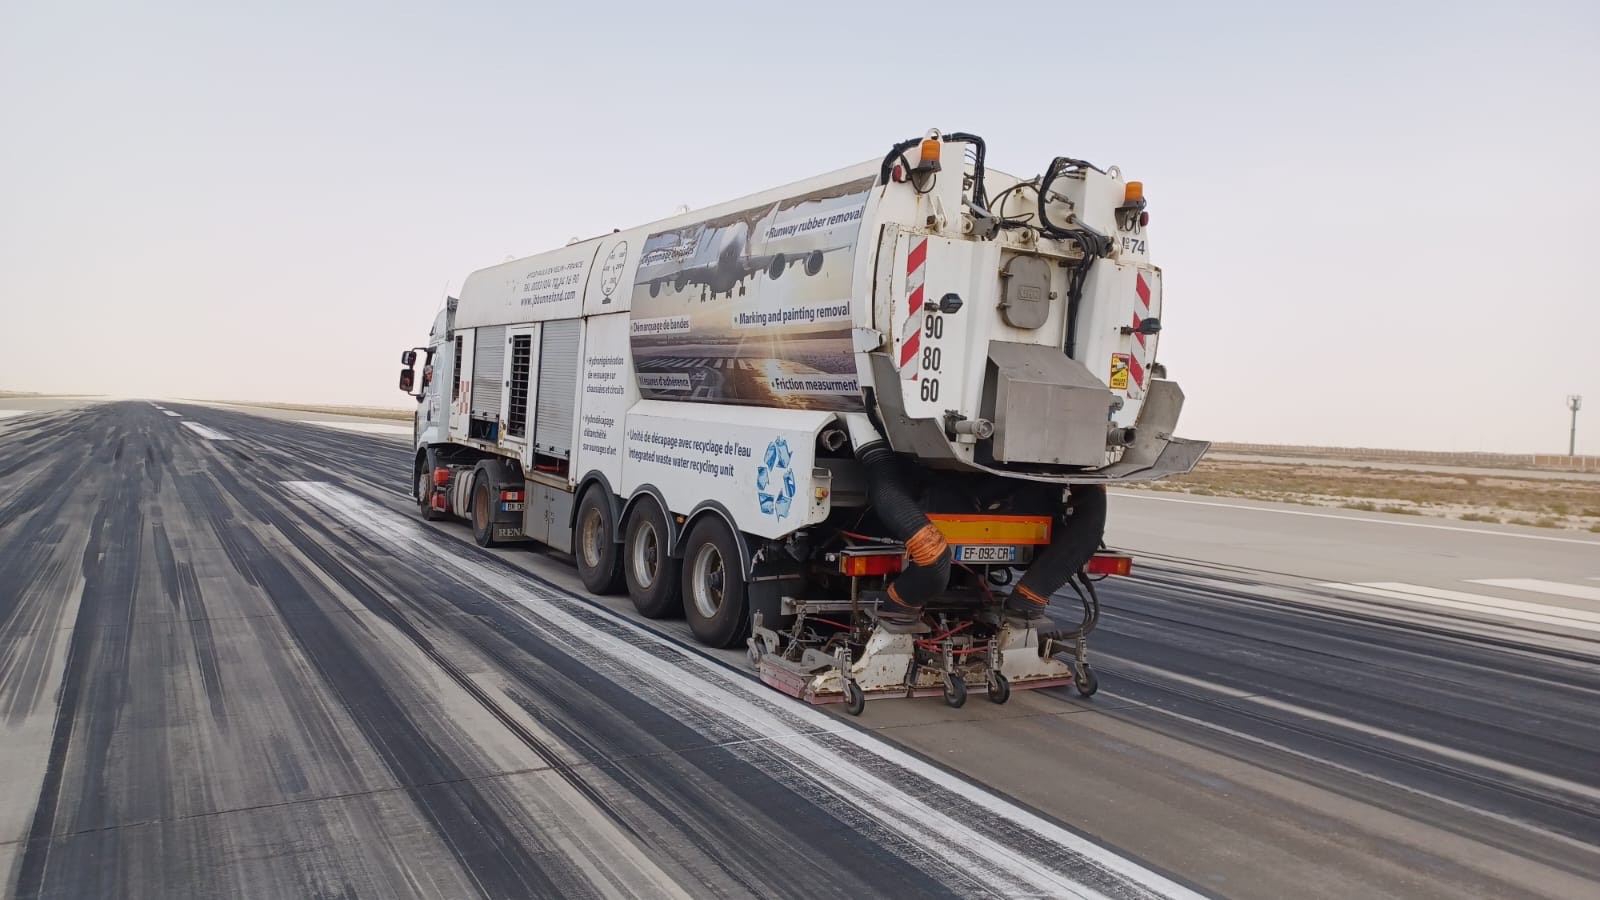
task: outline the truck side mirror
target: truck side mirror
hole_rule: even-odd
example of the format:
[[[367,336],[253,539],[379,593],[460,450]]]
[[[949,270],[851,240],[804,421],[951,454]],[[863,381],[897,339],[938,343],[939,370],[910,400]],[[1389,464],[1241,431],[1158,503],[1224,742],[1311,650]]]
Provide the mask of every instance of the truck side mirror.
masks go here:
[[[404,392],[411,393],[414,382],[414,369],[407,367],[402,370],[399,377],[399,388]]]
[[[403,352],[401,357],[402,365],[408,368],[415,366],[416,354],[415,350],[407,350]]]

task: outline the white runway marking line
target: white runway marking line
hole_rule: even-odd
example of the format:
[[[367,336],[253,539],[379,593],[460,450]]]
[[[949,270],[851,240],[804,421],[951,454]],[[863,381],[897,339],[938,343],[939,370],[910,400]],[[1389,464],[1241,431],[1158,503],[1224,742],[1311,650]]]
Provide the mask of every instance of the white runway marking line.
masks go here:
[[[1285,515],[1338,520],[1342,521],[1455,532],[1487,536],[1584,545],[1600,549],[1600,541],[1508,532],[1419,522],[1401,521],[1298,510],[1280,509],[1151,495],[1146,492],[1119,490],[1114,496],[1129,498]]]
[[[1574,585],[1540,579],[1518,578],[1508,579],[1471,579],[1468,583],[1561,596],[1577,599],[1600,601],[1600,589],[1584,585]]]
[[[1255,704],[1334,726],[1375,736],[1438,756],[1600,802],[1600,788],[1524,768],[1520,766],[1366,723],[1349,719],[1262,694],[1240,690],[1123,658],[1097,654],[1100,660],[1110,659],[1117,668],[1134,669],[1201,689],[1216,692],[1238,702]]]
[[[1529,603],[1497,597],[1403,583],[1333,583],[1319,583],[1314,586],[1463,611],[1553,625],[1600,633],[1600,614],[1549,605]]]
[[[201,424],[190,420],[186,420],[179,423],[206,440],[221,441],[233,440],[232,437]]]
[[[170,410],[163,409],[161,410],[166,416],[173,417],[177,417],[182,418],[181,414]]]
[[[828,714],[783,696],[757,682],[729,673],[725,668],[622,617],[554,593],[538,595],[524,581],[497,568],[442,549],[420,524],[324,482],[283,482],[285,487],[394,551],[424,556],[519,603],[529,624],[548,633],[552,643],[626,678],[640,698],[743,735],[772,738],[759,744],[776,768],[770,775],[799,781],[809,792],[839,797],[970,880],[1002,894],[1087,897],[1102,896],[1099,889],[1056,867],[1050,859],[1035,857],[998,839],[995,834],[1010,832],[1054,846],[1086,875],[1097,876],[1118,896],[1196,897],[1194,892],[977,786],[934,767],[865,731],[843,728]],[[915,796],[899,775],[929,783],[946,796],[940,800]],[[956,819],[947,809],[993,817],[984,830]],[[578,619],[577,614],[600,618],[629,634],[626,640]],[[851,744],[845,753],[823,740]]]
[[[299,423],[366,433],[403,435],[408,436],[414,433],[412,426],[394,425],[381,423],[298,420]]]

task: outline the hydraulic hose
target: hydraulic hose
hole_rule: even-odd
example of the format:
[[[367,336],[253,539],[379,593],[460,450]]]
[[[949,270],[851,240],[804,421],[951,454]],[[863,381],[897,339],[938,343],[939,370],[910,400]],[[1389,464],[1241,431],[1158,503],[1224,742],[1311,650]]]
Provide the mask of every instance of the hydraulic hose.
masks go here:
[[[895,454],[885,442],[877,441],[858,448],[857,457],[867,469],[869,499],[876,514],[892,537],[905,543],[909,564],[886,589],[892,605],[890,611],[906,615],[920,614],[925,605],[948,586],[951,564],[951,552],[943,534],[928,518],[906,488]]]
[[[1033,607],[1041,610],[1049,604],[1049,598],[1086,565],[1102,542],[1107,516],[1107,495],[1102,485],[1072,485],[1069,497],[1071,512],[1055,529],[1050,544],[1036,557],[1013,589],[1014,606],[1025,608]]]

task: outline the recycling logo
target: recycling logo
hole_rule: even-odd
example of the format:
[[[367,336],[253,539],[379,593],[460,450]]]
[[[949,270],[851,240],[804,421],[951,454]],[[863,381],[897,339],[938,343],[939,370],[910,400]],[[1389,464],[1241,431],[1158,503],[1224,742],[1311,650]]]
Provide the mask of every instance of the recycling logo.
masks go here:
[[[777,438],[770,443],[765,451],[763,463],[757,470],[756,484],[761,513],[772,515],[781,520],[789,514],[796,491],[796,484],[791,466],[792,452],[785,438]]]

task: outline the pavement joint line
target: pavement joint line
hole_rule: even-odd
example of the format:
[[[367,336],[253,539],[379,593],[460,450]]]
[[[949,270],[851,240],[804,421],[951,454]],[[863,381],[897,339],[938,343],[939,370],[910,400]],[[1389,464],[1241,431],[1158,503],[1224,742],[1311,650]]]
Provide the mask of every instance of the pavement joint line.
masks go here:
[[[1131,698],[1121,698],[1126,702],[1155,714],[1179,720],[1202,729],[1224,734],[1241,741],[1270,749],[1360,780],[1377,783],[1389,789],[1419,797],[1479,817],[1561,843],[1589,854],[1595,854],[1597,848],[1591,843],[1542,828],[1523,819],[1499,813],[1392,780],[1362,769],[1296,749],[1281,743]]]
[[[1118,706],[1097,703],[1093,706],[1073,706],[1062,709],[1020,713],[969,719],[947,718],[879,725],[860,723],[862,727],[872,731],[883,732],[921,728],[931,726],[979,726],[1000,722],[1019,722],[1034,719],[1057,718],[1082,714],[1102,714],[1132,708],[1131,705]]]
[[[1551,612],[1542,604],[1527,604],[1487,595],[1478,595],[1398,582],[1347,583],[1326,582],[1315,586],[1357,594],[1362,594],[1480,616],[1490,616],[1589,632],[1600,632],[1600,621],[1590,621],[1585,618]],[[1583,611],[1567,610],[1578,613]]]
[[[1361,722],[1294,703],[1266,694],[1252,694],[1146,664],[1119,658],[1120,664],[1198,688],[1215,690],[1226,695],[1228,700],[1245,700],[1274,710],[1347,730],[1380,738],[1459,763],[1487,770],[1600,803],[1600,788],[1534,770],[1396,731],[1374,724]]]
[[[1136,499],[1186,504],[1285,515],[1329,519],[1340,521],[1437,530],[1486,536],[1574,544],[1600,549],[1600,541],[1521,533],[1408,521],[1393,521],[1386,519],[1315,512],[1185,499],[1174,497],[1156,496],[1146,492],[1122,490],[1117,490],[1114,496]]]

